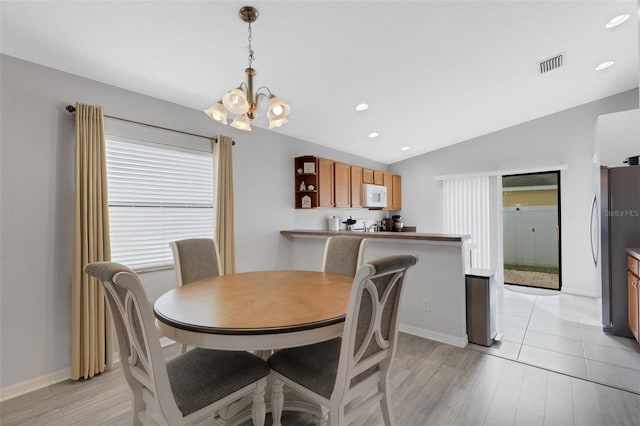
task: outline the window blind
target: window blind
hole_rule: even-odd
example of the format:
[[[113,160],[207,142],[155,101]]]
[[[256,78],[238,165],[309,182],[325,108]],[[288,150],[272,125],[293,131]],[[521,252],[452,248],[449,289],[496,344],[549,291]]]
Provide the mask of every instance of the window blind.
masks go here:
[[[457,177],[443,180],[443,204],[444,232],[452,234],[469,234],[475,247],[472,251],[473,268],[491,268],[491,236],[490,181],[488,176],[478,176],[476,177]]]
[[[172,266],[173,262],[169,242],[180,239],[199,237],[214,237],[215,214],[213,190],[213,158],[211,153],[168,145],[139,141],[124,140],[120,137],[107,135],[106,151],[112,260],[126,265],[137,270],[152,269]]]

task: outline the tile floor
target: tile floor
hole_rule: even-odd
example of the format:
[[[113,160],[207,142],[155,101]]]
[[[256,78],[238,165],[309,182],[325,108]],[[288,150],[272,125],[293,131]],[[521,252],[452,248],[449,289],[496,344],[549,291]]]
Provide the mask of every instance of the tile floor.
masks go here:
[[[633,339],[607,335],[602,332],[600,299],[566,294],[548,290],[517,287],[507,285],[498,288],[498,332],[503,334],[503,341],[489,348],[476,345],[469,345],[480,351],[584,379],[640,394],[640,345]]]

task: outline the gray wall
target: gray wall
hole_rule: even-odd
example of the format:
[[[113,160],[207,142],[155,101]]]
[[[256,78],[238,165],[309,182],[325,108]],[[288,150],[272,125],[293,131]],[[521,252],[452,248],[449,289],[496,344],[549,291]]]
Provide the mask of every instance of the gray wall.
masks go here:
[[[325,218],[334,215],[376,219],[381,213],[364,210],[323,210],[303,211],[293,209],[293,157],[300,155],[317,155],[384,170],[385,165],[257,128],[250,133],[219,125],[201,112],[3,55],[0,59],[1,109],[0,181],[1,201],[0,334],[0,388],[33,379],[46,382],[48,377],[64,375],[69,366],[70,348],[70,283],[72,247],[72,219],[74,116],[63,109],[76,101],[103,106],[106,114],[206,135],[226,134],[235,138],[234,165],[237,270],[242,271],[287,267],[290,257],[278,231],[298,227],[322,229]],[[173,270],[144,274],[142,278],[151,300],[176,285]]]
[[[590,229],[589,224],[591,203],[594,192],[593,162],[594,126],[599,115],[638,108],[638,90],[635,89],[508,128],[404,161],[392,164],[390,170],[403,176],[403,219],[405,223],[415,224],[421,232],[442,232],[441,183],[434,181],[434,176],[523,169],[544,168],[551,166],[568,165],[567,169],[561,172],[561,210],[563,291],[579,294],[596,296],[600,293],[594,278],[595,272],[589,241]]]

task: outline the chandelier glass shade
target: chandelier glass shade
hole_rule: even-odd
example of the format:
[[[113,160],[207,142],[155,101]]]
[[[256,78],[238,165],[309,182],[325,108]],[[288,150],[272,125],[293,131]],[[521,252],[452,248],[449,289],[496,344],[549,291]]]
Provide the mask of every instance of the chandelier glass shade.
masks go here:
[[[259,107],[258,102],[260,97],[268,97],[267,113],[266,115],[269,121],[269,128],[276,128],[288,122],[287,116],[290,112],[290,107],[281,99],[272,94],[268,87],[262,86],[253,92],[253,78],[256,73],[252,65],[254,58],[254,52],[251,45],[252,37],[251,23],[258,19],[258,12],[254,7],[246,6],[241,8],[239,13],[242,20],[248,23],[248,39],[249,67],[245,69],[247,81],[226,93],[220,100],[204,111],[209,117],[222,124],[227,124],[227,113],[236,114],[230,125],[235,128],[251,131],[251,122],[255,117]]]

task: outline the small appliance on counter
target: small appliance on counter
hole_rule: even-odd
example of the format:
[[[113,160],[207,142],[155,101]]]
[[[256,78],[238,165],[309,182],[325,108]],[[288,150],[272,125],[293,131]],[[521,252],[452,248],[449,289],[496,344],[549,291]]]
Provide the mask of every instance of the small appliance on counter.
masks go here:
[[[340,227],[340,219],[335,216],[331,217],[333,218],[328,218],[327,221],[327,230],[330,231],[339,231]]]
[[[392,231],[401,232],[403,229],[402,215],[393,215],[392,218]]]
[[[346,225],[346,230],[349,231],[353,231],[354,229],[354,227],[357,221],[350,216],[346,221],[342,222],[342,223]]]

